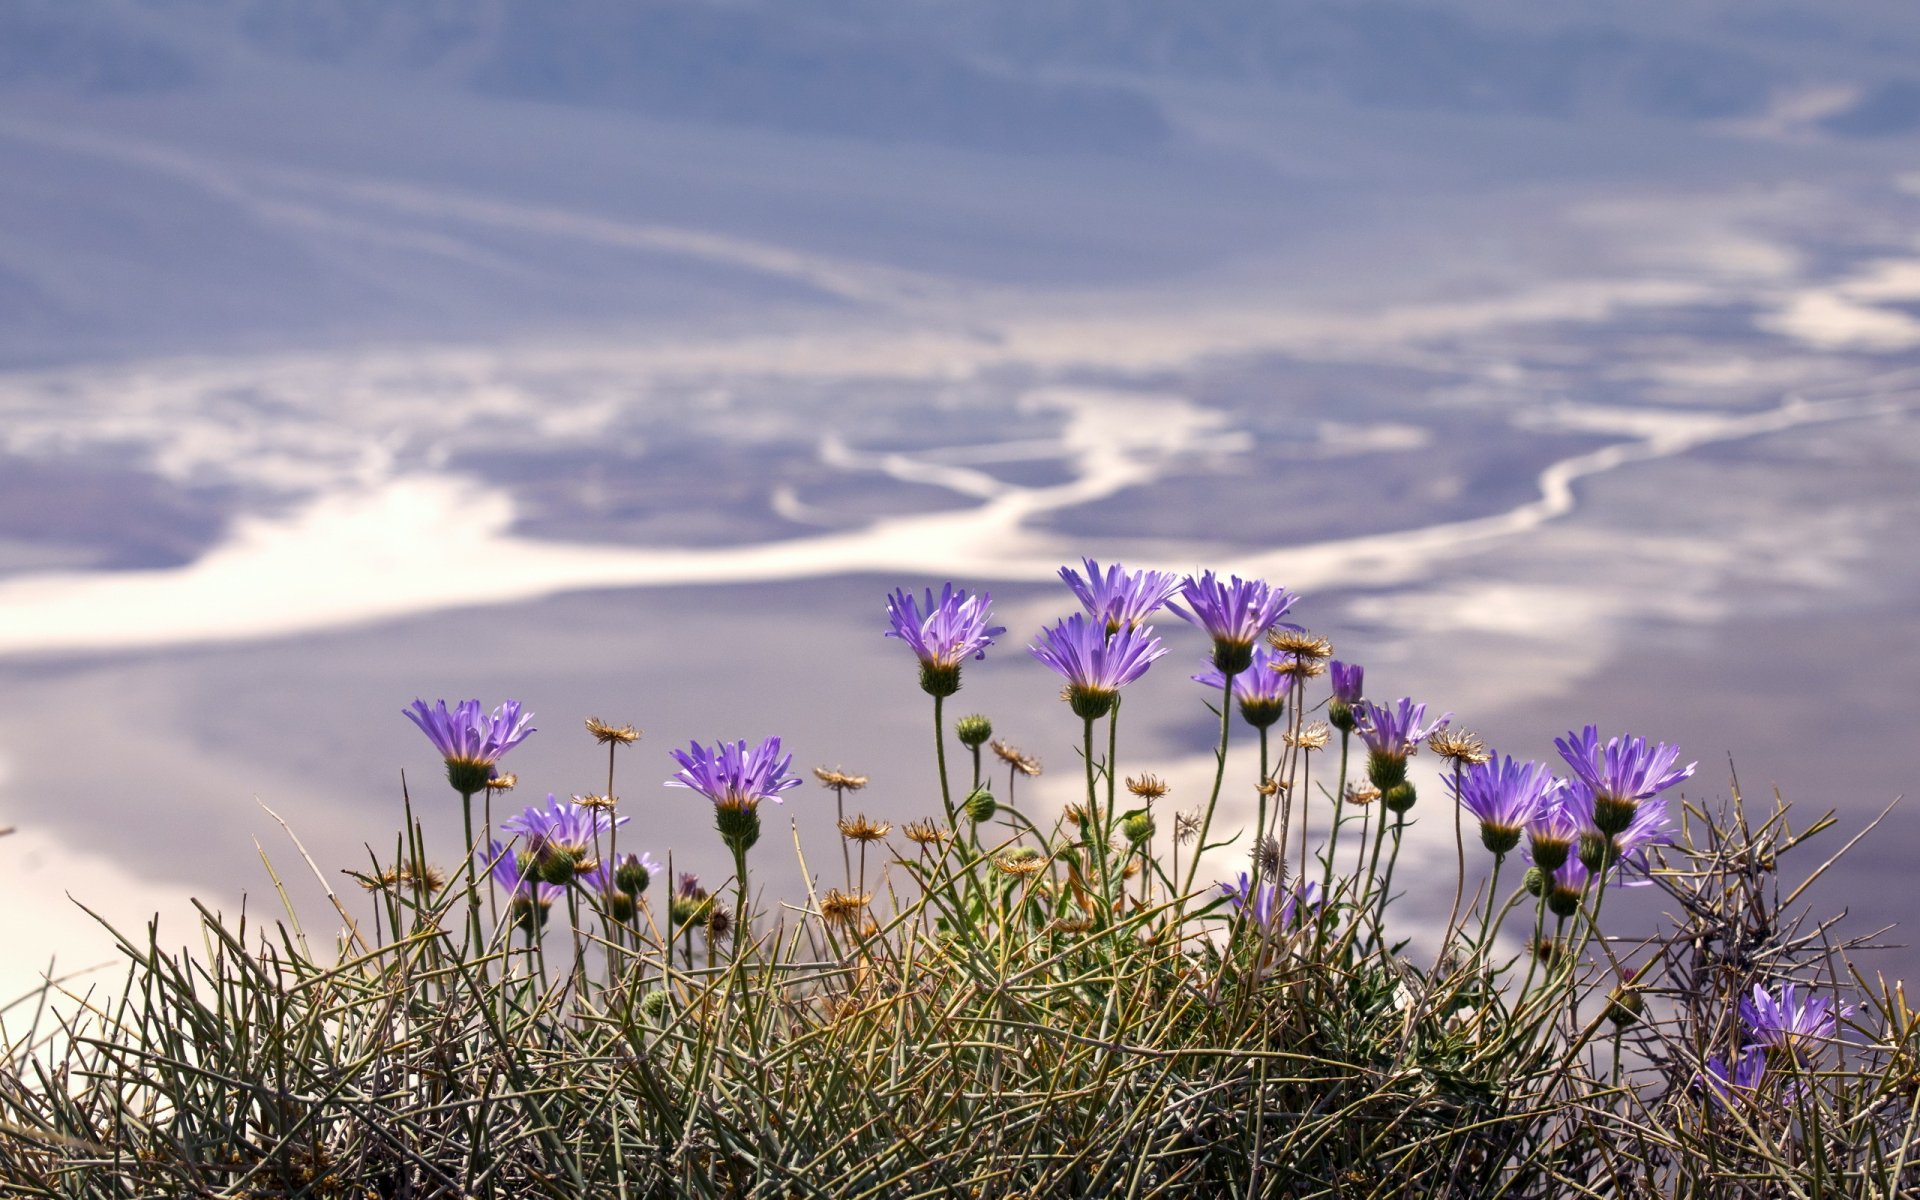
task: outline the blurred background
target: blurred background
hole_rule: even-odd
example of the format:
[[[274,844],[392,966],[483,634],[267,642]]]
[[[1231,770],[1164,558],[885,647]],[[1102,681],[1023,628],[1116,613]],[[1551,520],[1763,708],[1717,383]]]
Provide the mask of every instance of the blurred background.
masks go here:
[[[1687,797],[1791,801],[1796,826],[1837,809],[1834,850],[1907,788],[1920,586],[1920,11],[1897,1],[1615,0],[1570,7],[1502,0],[564,0],[11,0],[0,7],[0,817],[3,989],[113,958],[84,904],[122,929],[191,936],[189,896],[225,912],[278,913],[264,852],[318,935],[332,930],[318,878],[364,904],[344,870],[391,857],[405,780],[444,862],[457,862],[458,802],[402,707],[416,697],[522,699],[542,730],[511,756],[521,803],[604,788],[605,760],[580,725],[591,714],[647,730],[617,767],[629,847],[721,880],[729,871],[702,800],[662,788],[673,744],[782,734],[802,770],[833,764],[873,776],[856,806],[897,823],[937,810],[927,704],[906,649],[880,636],[893,585],[987,587],[1009,632],[954,700],[1048,766],[1021,796],[1048,810],[1074,793],[1078,726],[1023,645],[1072,603],[1053,571],[1084,554],[1133,566],[1254,572],[1305,595],[1293,614],[1367,667],[1370,694],[1417,696],[1521,758],[1586,722],[1678,743],[1701,764]],[[1173,653],[1128,693],[1120,769],[1162,773],[1179,808],[1203,800],[1212,765],[1197,632],[1163,621]],[[1900,807],[1810,897],[1856,935],[1908,918],[1919,817]],[[830,794],[809,784],[770,812],[757,860],[770,901],[805,896],[789,817],[818,874],[834,859]],[[1403,879],[1418,895],[1451,895],[1452,824],[1430,773]],[[1251,812],[1253,762],[1235,755],[1227,824]],[[1897,948],[1861,962],[1897,975],[1920,960]]]

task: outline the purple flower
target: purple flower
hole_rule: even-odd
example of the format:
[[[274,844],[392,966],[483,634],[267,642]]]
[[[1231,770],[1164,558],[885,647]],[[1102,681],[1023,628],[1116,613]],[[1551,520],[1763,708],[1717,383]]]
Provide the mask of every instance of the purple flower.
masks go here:
[[[1581,826],[1565,806],[1565,786],[1562,780],[1562,787],[1536,811],[1526,828],[1528,847],[1526,852],[1530,861],[1542,871],[1550,873],[1558,869],[1570,856],[1581,835]]]
[[[1213,663],[1228,675],[1237,675],[1251,665],[1253,644],[1280,620],[1299,597],[1261,581],[1232,576],[1223,582],[1210,570],[1197,577],[1188,575],[1181,585],[1181,596],[1188,608],[1169,601],[1167,607],[1187,621],[1202,628],[1213,639]]]
[[[1677,768],[1678,747],[1662,743],[1650,746],[1644,739],[1630,735],[1609,739],[1603,748],[1599,741],[1597,727],[1589,723],[1581,733],[1555,740],[1555,746],[1573,771],[1577,782],[1592,792],[1596,828],[1613,835],[1626,828],[1641,803],[1693,774],[1696,762]]]
[[[1759,1088],[1765,1073],[1767,1059],[1761,1046],[1746,1046],[1737,1057],[1730,1072],[1725,1054],[1717,1054],[1706,1059],[1703,1071],[1694,1078],[1694,1087],[1701,1092],[1717,1107],[1728,1107],[1751,1100]]]
[[[921,686],[930,694],[940,698],[958,691],[961,661],[970,655],[980,659],[993,638],[1005,632],[1005,627],[990,627],[990,594],[970,595],[945,583],[937,601],[930,589],[926,591],[924,611],[911,592],[897,588],[887,600],[888,616],[892,626],[884,635],[905,640],[921,664]]]
[[[1406,761],[1424,739],[1448,724],[1452,716],[1450,711],[1423,727],[1426,704],[1414,704],[1410,698],[1401,697],[1391,709],[1366,700],[1358,707],[1358,731],[1369,748],[1368,765],[1369,780],[1383,792],[1383,802],[1392,811],[1403,812],[1412,805],[1411,784],[1406,781]]]
[[[501,822],[502,831],[522,836],[529,869],[550,883],[566,884],[581,870],[594,865],[595,848],[600,837],[617,825],[625,823],[630,819],[569,801],[563,802],[550,793],[547,798],[547,808],[528,807],[520,815]]]
[[[1479,820],[1483,845],[1497,855],[1505,855],[1518,845],[1521,835],[1548,804],[1556,804],[1566,784],[1540,762],[1520,762],[1503,756],[1468,766],[1457,778],[1449,776],[1446,780],[1458,803]]]
[[[580,882],[590,890],[601,893],[619,892],[632,896],[645,891],[652,877],[661,871],[661,865],[649,854],[644,852],[637,855],[629,853],[621,854],[612,862],[601,862],[580,876]]]
[[[1778,999],[1756,983],[1750,997],[1740,1000],[1739,1013],[1753,1046],[1780,1051],[1801,1062],[1837,1035],[1837,1017],[1846,1015],[1851,1010],[1843,1007],[1836,1015],[1829,998],[1817,996],[1802,996],[1794,983],[1784,984]]]
[[[1362,702],[1362,691],[1364,667],[1334,660],[1329,663],[1329,670],[1334,699],[1352,707]]]
[[[522,714],[520,702],[508,700],[487,716],[478,699],[460,701],[450,713],[444,700],[437,700],[432,708],[418,698],[402,713],[426,734],[445,761],[451,785],[468,797],[484,788],[498,759],[536,730],[528,724],[533,714]]]
[[[1255,647],[1249,669],[1232,676],[1232,687],[1243,717],[1256,728],[1266,728],[1278,721],[1284,710],[1284,703],[1291,687],[1292,677],[1274,668],[1280,665],[1293,663],[1296,656],[1261,645]],[[1227,687],[1227,678],[1220,668],[1212,665],[1209,658],[1209,670],[1190,677],[1217,692]]]
[[[1580,830],[1580,852],[1590,870],[1599,871],[1604,861],[1607,865],[1625,864],[1644,872],[1648,867],[1646,846],[1672,844],[1671,821],[1664,803],[1637,803],[1624,826],[1610,835],[1602,831],[1600,823],[1603,806],[1584,781],[1576,780],[1567,784],[1563,799],[1564,811]],[[1637,882],[1642,885],[1650,881],[1642,879]]]
[[[532,862],[522,862],[514,851],[493,840],[484,853],[477,853],[476,857],[481,864],[488,866],[491,877],[509,896],[509,911],[530,936],[537,933],[544,923],[551,904],[565,894],[565,888],[542,880]]]
[[[1086,570],[1085,578],[1068,566],[1060,568],[1059,575],[1080,601],[1089,616],[1104,625],[1108,633],[1117,632],[1120,628],[1137,626],[1162,607],[1182,587],[1179,577],[1170,572],[1145,570],[1127,573],[1117,564],[1110,564],[1103,573],[1095,559],[1087,558],[1082,560]]]
[[[1545,899],[1548,909],[1561,918],[1572,917],[1578,910],[1581,902],[1593,880],[1593,874],[1579,855],[1570,855],[1557,869],[1544,873]]]
[[[801,785],[800,778],[788,775],[793,756],[781,757],[781,740],[770,736],[749,753],[745,740],[718,743],[713,751],[693,741],[686,751],[673,750],[668,753],[684,768],[666,782],[666,786],[691,788],[711,800],[718,809],[754,810],[764,798],[781,802],[778,793]]]
[[[1284,887],[1271,881],[1255,885],[1247,872],[1241,872],[1234,883],[1221,883],[1220,889],[1236,913],[1244,911],[1250,920],[1263,927],[1291,927],[1300,911],[1317,913],[1324,903],[1318,882],[1308,880],[1299,888]]]
[[[1076,714],[1090,720],[1108,714],[1120,688],[1140,677],[1154,661],[1168,652],[1149,626],[1123,626],[1110,635],[1102,622],[1083,613],[1075,613],[1041,632],[1039,642],[1029,647],[1031,655],[1067,679],[1066,695]]]

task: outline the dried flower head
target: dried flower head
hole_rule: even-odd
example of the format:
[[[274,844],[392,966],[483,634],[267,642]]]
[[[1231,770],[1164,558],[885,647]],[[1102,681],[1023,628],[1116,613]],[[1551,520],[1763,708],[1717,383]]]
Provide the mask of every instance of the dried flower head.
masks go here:
[[[629,724],[616,726],[603,721],[595,716],[585,719],[585,727],[600,745],[629,745],[640,739],[641,731]]]
[[[1317,660],[1330,658],[1333,652],[1332,643],[1326,638],[1304,629],[1282,626],[1271,631],[1267,637],[1268,644],[1275,650],[1304,659]]]
[[[723,905],[713,905],[706,916],[707,925],[706,930],[709,940],[715,942],[727,940],[731,936],[733,923],[731,915]]]
[[[1382,795],[1381,790],[1369,782],[1363,781],[1356,781],[1349,784],[1346,790],[1345,803],[1360,807],[1365,807],[1379,800]]]
[[[869,776],[847,773],[837,768],[816,767],[813,772],[823,786],[842,794],[864,788],[869,782]]]
[[[855,925],[871,900],[871,893],[844,893],[836,889],[831,889],[820,899],[821,916],[829,922],[846,927]]]
[[[1016,876],[1030,876],[1045,869],[1049,860],[1032,847],[1016,847],[994,859],[995,868],[1006,874]]]
[[[591,809],[611,810],[617,807],[618,798],[610,795],[590,793],[586,794],[575,794],[572,798],[575,803],[583,807]]]
[[[993,753],[1006,763],[1017,773],[1030,777],[1038,776],[1043,772],[1040,760],[999,739],[994,739],[988,743]]]
[[[1468,730],[1447,728],[1438,731],[1428,738],[1427,745],[1436,754],[1460,766],[1472,766],[1488,762],[1492,756],[1484,742],[1478,735]]]
[[[1330,740],[1330,728],[1325,722],[1315,721],[1304,726],[1297,731],[1290,731],[1282,737],[1287,745],[1311,751],[1325,749]]]
[[[1176,845],[1184,844],[1190,841],[1197,835],[1201,822],[1201,816],[1198,808],[1175,813],[1173,838]]]
[[[1062,814],[1064,820],[1069,824],[1077,828],[1082,827],[1087,819],[1087,813],[1086,806],[1078,803],[1068,803],[1064,808]]]
[[[854,817],[843,819],[838,822],[838,828],[842,835],[851,840],[865,843],[877,841],[885,837],[891,830],[891,824],[886,822],[875,822],[862,813]]]
[[[517,775],[513,773],[495,774],[489,778],[486,784],[487,789],[494,792],[504,792],[511,791],[517,784]]]
[[[417,871],[411,864],[397,867],[386,867],[374,875],[354,874],[362,887],[369,891],[404,889],[412,891],[437,891],[445,885],[445,875],[439,868],[429,865]]]
[[[1151,802],[1167,795],[1170,789],[1168,784],[1153,774],[1144,774],[1136,777],[1130,777],[1125,780],[1125,786],[1131,794],[1146,801]]]
[[[1046,928],[1050,932],[1058,934],[1076,935],[1085,933],[1093,928],[1094,923],[1091,918],[1077,918],[1059,917],[1050,921]]]
[[[1268,661],[1268,670],[1289,683],[1295,680],[1303,680],[1315,678],[1326,673],[1327,668],[1325,663],[1319,660],[1287,654],[1280,654]]]
[[[904,836],[914,843],[924,846],[939,846],[952,839],[952,831],[929,819],[923,819],[908,823],[903,829]]]
[[[1258,877],[1270,881],[1283,881],[1286,867],[1283,850],[1277,838],[1271,835],[1265,835],[1259,842],[1254,852],[1253,859]]]

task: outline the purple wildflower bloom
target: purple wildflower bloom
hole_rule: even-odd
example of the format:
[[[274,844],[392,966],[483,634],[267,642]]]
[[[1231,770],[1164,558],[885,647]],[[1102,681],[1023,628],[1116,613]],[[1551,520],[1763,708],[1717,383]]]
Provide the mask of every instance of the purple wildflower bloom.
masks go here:
[[[1757,1092],[1765,1074],[1766,1058],[1763,1046],[1752,1045],[1743,1049],[1730,1070],[1725,1055],[1717,1054],[1708,1058],[1701,1073],[1695,1076],[1694,1086],[1717,1107],[1729,1107],[1736,1103],[1750,1100]]]
[[[579,877],[583,885],[596,892],[607,893],[618,891],[635,893],[644,890],[644,886],[633,888],[625,886],[644,878],[649,879],[661,871],[661,866],[650,854],[643,852],[637,855],[628,853],[620,854],[615,861],[599,863]]]
[[[1358,705],[1362,700],[1364,670],[1362,666],[1334,660],[1329,663],[1329,671],[1334,699],[1350,706]]]
[[[948,583],[944,584],[937,601],[929,588],[926,592],[924,609],[910,592],[897,588],[887,600],[887,613],[892,626],[884,635],[905,640],[921,663],[921,686],[930,694],[940,698],[958,691],[961,661],[967,657],[984,658],[984,649],[1006,628],[990,626],[990,594],[984,592],[974,597]]]
[[[1547,908],[1561,918],[1571,917],[1578,909],[1593,880],[1593,873],[1576,853],[1568,857],[1557,869],[1546,873],[1544,881]]]
[[[1778,1050],[1800,1061],[1836,1036],[1838,1016],[1846,1016],[1850,1009],[1842,1007],[1836,1015],[1830,998],[1800,994],[1797,984],[1789,983],[1783,986],[1778,999],[1757,983],[1750,998],[1742,998],[1739,1005],[1740,1016],[1747,1029],[1750,1042],[1755,1046]]]
[[[1140,677],[1154,661],[1168,652],[1149,626],[1123,626],[1110,635],[1102,622],[1083,613],[1075,613],[1041,632],[1039,641],[1029,647],[1031,655],[1067,679],[1067,695],[1075,713],[1089,720],[1109,713],[1120,688]]]
[[[1580,830],[1581,853],[1590,870],[1599,870],[1603,859],[1612,864],[1625,864],[1644,872],[1648,867],[1646,846],[1672,844],[1671,819],[1664,802],[1637,803],[1624,827],[1609,835],[1601,830],[1600,821],[1604,809],[1595,795],[1582,779],[1567,784],[1563,801],[1565,811]],[[1636,882],[1642,885],[1650,881],[1642,879]]]
[[[1079,600],[1089,616],[1103,624],[1110,635],[1123,627],[1136,627],[1160,608],[1181,588],[1180,578],[1174,573],[1149,570],[1126,572],[1117,564],[1111,564],[1103,571],[1095,560],[1087,558],[1082,560],[1086,570],[1085,579],[1070,567],[1060,567],[1059,575]]]
[[[1518,762],[1504,755],[1468,767],[1456,778],[1450,775],[1445,781],[1459,804],[1479,820],[1483,845],[1497,855],[1504,855],[1518,845],[1521,834],[1548,804],[1557,803],[1565,782],[1553,776],[1544,763]]]
[[[616,825],[625,823],[630,819],[568,801],[562,802],[549,793],[546,808],[528,807],[520,815],[501,822],[502,831],[523,836],[530,870],[552,883],[563,884],[571,880],[579,869],[593,865],[594,853],[598,839]]]
[[[481,790],[492,776],[494,766],[502,756],[536,730],[528,724],[533,714],[522,713],[519,701],[508,700],[487,716],[478,699],[460,701],[451,712],[444,700],[437,700],[432,708],[418,698],[402,713],[425,733],[446,762],[450,784],[467,796]]]
[[[1189,575],[1182,581],[1181,596],[1188,607],[1169,601],[1167,607],[1183,619],[1202,628],[1213,640],[1213,663],[1227,674],[1239,674],[1251,664],[1253,644],[1279,621],[1298,599],[1293,593],[1258,580],[1244,580],[1235,575],[1223,582],[1210,570],[1197,577]]]
[[[1555,740],[1556,748],[1575,774],[1577,781],[1592,792],[1596,828],[1613,835],[1626,827],[1641,803],[1693,774],[1697,763],[1676,767],[1679,748],[1665,743],[1650,745],[1642,738],[1630,735],[1610,739],[1602,747],[1596,725],[1589,724],[1578,734]]]
[[[496,884],[515,900],[526,900],[538,905],[542,910],[565,894],[565,887],[542,881],[530,862],[523,863],[513,850],[494,840],[485,852],[475,855],[479,862],[489,867],[489,872]]]
[[[1565,805],[1565,785],[1561,780],[1563,786],[1535,812],[1526,829],[1528,845],[1526,853],[1531,862],[1545,872],[1552,872],[1565,862],[1578,842],[1582,827]]]
[[[1221,883],[1219,887],[1235,912],[1245,912],[1252,921],[1264,927],[1290,928],[1301,911],[1316,913],[1322,908],[1323,900],[1319,883],[1309,880],[1298,888],[1285,887],[1270,881],[1255,885],[1247,872],[1241,872],[1234,883]]]
[[[718,809],[754,810],[764,798],[781,802],[778,793],[801,785],[800,778],[788,775],[792,760],[791,754],[781,757],[781,740],[770,736],[749,753],[745,740],[718,743],[713,751],[693,741],[686,751],[673,750],[668,753],[684,768],[666,782],[666,786],[691,788],[710,799]]]
[[[1427,707],[1424,703],[1415,704],[1410,698],[1401,697],[1391,709],[1371,702],[1362,702],[1362,717],[1359,730],[1371,753],[1403,760],[1416,751],[1423,740],[1449,723],[1453,714],[1448,711],[1423,728],[1421,724]]]
[[[1296,656],[1261,645],[1255,647],[1249,669],[1232,676],[1232,687],[1243,717],[1256,728],[1270,727],[1281,717],[1292,683],[1292,677],[1275,669],[1279,665],[1290,664]],[[1208,659],[1209,669],[1190,678],[1218,692],[1226,687],[1228,681],[1223,672]]]

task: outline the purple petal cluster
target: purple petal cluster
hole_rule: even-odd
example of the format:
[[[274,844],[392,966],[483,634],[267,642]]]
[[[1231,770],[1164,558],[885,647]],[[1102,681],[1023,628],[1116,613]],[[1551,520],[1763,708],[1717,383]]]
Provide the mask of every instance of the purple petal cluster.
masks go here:
[[[1363,666],[1332,660],[1329,664],[1329,673],[1334,699],[1350,706],[1361,704],[1364,673]]]
[[[444,700],[437,700],[431,709],[423,700],[417,699],[402,713],[422,730],[448,763],[491,767],[502,756],[536,730],[528,724],[533,714],[523,712],[519,701],[508,700],[488,715],[478,699],[460,701],[450,712]]]
[[[1319,912],[1323,904],[1322,890],[1316,881],[1307,881],[1299,888],[1284,887],[1272,881],[1255,884],[1248,873],[1240,872],[1235,882],[1219,884],[1220,889],[1236,913],[1244,912],[1251,921],[1263,927],[1291,928],[1297,915]]]
[[[1836,1014],[1830,998],[1803,994],[1795,983],[1786,983],[1777,998],[1757,983],[1750,997],[1740,1000],[1739,1014],[1752,1046],[1775,1050],[1801,1060],[1835,1037],[1838,1017],[1846,1015],[1850,1010],[1842,1007]]]
[[[616,861],[603,861],[578,877],[583,885],[593,891],[603,894],[628,890],[622,886],[624,880],[636,878],[650,878],[659,874],[663,868],[650,854],[643,852],[639,854],[620,854]]]
[[[532,901],[543,909],[565,894],[565,887],[540,880],[530,861],[524,862],[513,850],[493,840],[485,851],[476,855],[479,862],[487,867],[494,882],[512,898]]]
[[[1068,696],[1080,716],[1103,716],[1120,689],[1138,678],[1167,651],[1150,626],[1123,626],[1109,635],[1104,623],[1083,613],[1075,613],[1041,632],[1039,640],[1028,648],[1032,656],[1066,679]]]
[[[887,611],[891,627],[884,635],[904,640],[924,666],[956,669],[966,657],[982,658],[993,638],[1005,632],[1005,628],[989,626],[991,601],[988,592],[974,596],[946,582],[937,600],[929,588],[925,593],[924,607],[910,592],[897,588],[887,600]]]
[[[1254,647],[1250,668],[1232,676],[1232,687],[1243,717],[1256,728],[1265,728],[1279,720],[1292,684],[1292,677],[1275,668],[1293,663],[1297,656],[1263,645]],[[1228,680],[1224,672],[1209,659],[1208,670],[1190,677],[1195,681],[1218,693],[1227,686]]]
[[[1637,801],[1648,799],[1692,775],[1698,763],[1677,767],[1678,747],[1664,743],[1650,745],[1645,739],[1632,735],[1610,738],[1603,747],[1599,741],[1597,725],[1588,724],[1579,734],[1569,733],[1567,738],[1554,740],[1556,748],[1573,772],[1575,780],[1603,800]]]
[[[585,854],[593,849],[598,839],[617,825],[626,824],[630,818],[623,816],[616,818],[606,810],[587,807],[571,801],[561,801],[549,792],[546,808],[530,806],[517,816],[506,819],[500,824],[503,831],[519,835],[525,839],[529,855],[537,856],[549,848]]]
[[[1763,1047],[1753,1045],[1745,1048],[1735,1059],[1730,1070],[1725,1054],[1717,1054],[1708,1058],[1701,1073],[1694,1077],[1695,1088],[1702,1091],[1716,1107],[1726,1108],[1751,1100],[1758,1090],[1766,1073],[1766,1055]]]
[[[789,774],[793,756],[781,756],[781,739],[769,736],[749,753],[745,740],[718,743],[713,751],[693,741],[685,751],[675,750],[668,752],[683,768],[666,782],[666,786],[690,788],[704,795],[720,809],[754,810],[765,798],[780,802],[779,793],[801,785],[801,779]]]
[[[1102,624],[1109,633],[1138,625],[1165,605],[1181,588],[1180,577],[1170,572],[1145,570],[1126,573],[1119,564],[1109,564],[1103,572],[1096,560],[1084,558],[1085,578],[1070,567],[1062,566],[1058,574],[1076,596],[1089,616]]]
[[[1403,760],[1416,750],[1423,740],[1449,723],[1453,714],[1449,711],[1423,727],[1426,705],[1414,703],[1410,698],[1402,697],[1390,709],[1366,700],[1360,706],[1359,732],[1373,756]]]
[[[1459,804],[1480,821],[1482,841],[1491,852],[1504,855],[1518,844],[1521,835],[1549,805],[1557,805],[1567,784],[1553,775],[1546,765],[1535,761],[1519,762],[1503,755],[1469,766],[1456,777],[1448,775],[1446,782]]]
[[[1214,662],[1224,671],[1237,674],[1248,667],[1253,644],[1279,621],[1299,598],[1292,593],[1259,580],[1245,580],[1233,575],[1223,582],[1210,570],[1197,577],[1189,575],[1183,581],[1179,592],[1187,607],[1169,601],[1167,607],[1183,619],[1203,629],[1214,641]]]

